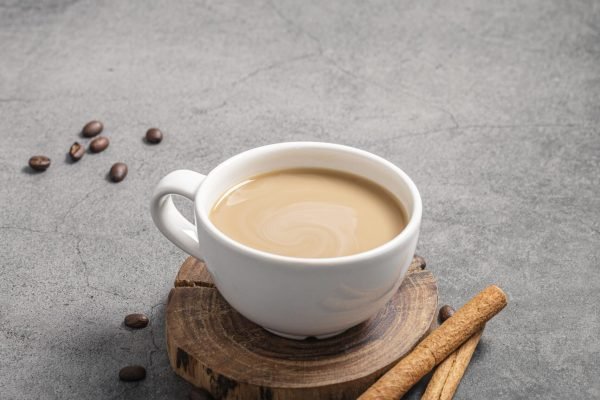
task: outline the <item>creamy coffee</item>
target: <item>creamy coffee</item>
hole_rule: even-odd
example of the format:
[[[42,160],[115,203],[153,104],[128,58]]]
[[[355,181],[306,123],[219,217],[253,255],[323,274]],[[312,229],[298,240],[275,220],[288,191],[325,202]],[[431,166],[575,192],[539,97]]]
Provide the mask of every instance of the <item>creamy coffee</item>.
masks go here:
[[[210,213],[210,219],[218,229],[231,238],[250,247],[271,253],[293,257],[312,258],[339,257],[367,251],[388,242],[402,231],[407,223],[407,217],[403,207],[395,197],[385,189],[372,181],[352,174],[326,169],[303,168],[280,170],[255,176],[231,188],[221,196]]]

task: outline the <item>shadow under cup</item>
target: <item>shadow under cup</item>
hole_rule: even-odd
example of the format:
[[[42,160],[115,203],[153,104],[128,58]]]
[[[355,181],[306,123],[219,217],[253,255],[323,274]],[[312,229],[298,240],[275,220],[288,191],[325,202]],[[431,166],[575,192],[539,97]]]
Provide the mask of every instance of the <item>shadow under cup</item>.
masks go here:
[[[368,152],[345,146],[325,143],[298,142],[269,145],[244,152],[222,163],[206,176],[195,196],[195,215],[200,250],[220,292],[234,308],[247,318],[278,335],[298,339],[313,336],[320,338],[333,336],[370,318],[388,301],[398,288],[413,257],[418,238],[422,209],[421,200],[417,188],[407,175],[393,164]],[[329,258],[299,258],[277,255],[254,249],[233,240],[216,228],[209,219],[211,209],[225,191],[251,177],[277,170],[292,168],[319,168],[336,170],[362,176],[384,187],[403,204],[409,222],[399,235],[379,247],[353,255]]]

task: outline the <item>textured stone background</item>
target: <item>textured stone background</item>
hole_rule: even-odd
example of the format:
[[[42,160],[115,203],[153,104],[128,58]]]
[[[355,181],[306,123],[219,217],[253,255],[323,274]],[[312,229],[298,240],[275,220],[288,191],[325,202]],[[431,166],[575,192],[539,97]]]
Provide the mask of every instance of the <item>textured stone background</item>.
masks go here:
[[[187,168],[204,172],[238,152],[267,143],[295,140],[318,140],[353,145],[384,156],[403,168],[419,185],[425,206],[419,251],[439,279],[440,302],[460,305],[488,283],[497,283],[510,294],[510,307],[490,324],[456,397],[462,399],[599,399],[600,323],[600,3],[591,1],[432,1],[308,2],[60,1],[2,1],[0,7],[0,395],[1,399],[183,399],[190,387],[170,371],[165,352],[164,303],[178,265],[186,256],[157,232],[148,213],[149,194],[159,178],[174,169]],[[65,154],[83,124],[94,117],[103,120],[112,143],[105,153],[85,156],[77,165],[65,162]],[[149,368],[146,381],[124,385],[116,379],[119,368],[134,361]],[[138,310],[153,316],[151,328],[133,332],[120,326],[124,314]],[[30,154],[47,153],[54,165],[44,174],[33,174],[25,167]],[[131,166],[128,178],[118,185],[107,182],[106,174],[112,162],[125,161]],[[147,128],[156,125],[167,133],[160,146],[148,146],[140,139]],[[419,388],[408,397],[419,398]]]

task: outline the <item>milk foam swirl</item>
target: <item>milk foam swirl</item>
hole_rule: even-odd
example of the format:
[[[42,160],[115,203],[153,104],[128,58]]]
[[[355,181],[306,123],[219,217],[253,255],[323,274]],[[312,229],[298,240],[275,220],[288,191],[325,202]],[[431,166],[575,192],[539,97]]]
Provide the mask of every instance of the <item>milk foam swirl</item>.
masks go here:
[[[357,245],[356,231],[357,227],[357,218],[353,209],[345,206],[320,202],[300,202],[277,209],[262,210],[248,215],[240,224],[246,225],[246,229],[253,232],[267,245],[274,248],[284,247],[299,253],[304,257],[324,257],[339,256],[350,253]]]

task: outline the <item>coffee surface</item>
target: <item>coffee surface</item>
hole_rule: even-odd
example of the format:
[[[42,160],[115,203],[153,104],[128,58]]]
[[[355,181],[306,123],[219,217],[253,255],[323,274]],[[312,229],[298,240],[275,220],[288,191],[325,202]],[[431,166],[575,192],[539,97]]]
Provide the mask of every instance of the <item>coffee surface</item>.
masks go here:
[[[293,257],[312,258],[339,257],[363,252],[384,244],[399,234],[406,225],[407,218],[403,207],[393,195],[377,184],[359,176],[332,170],[307,168],[281,170],[255,176],[231,188],[221,196],[210,213],[210,218],[217,228],[232,239],[253,248],[271,253]]]

